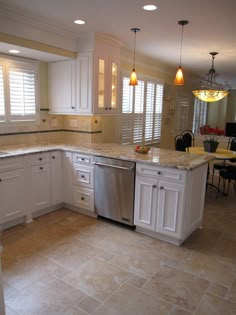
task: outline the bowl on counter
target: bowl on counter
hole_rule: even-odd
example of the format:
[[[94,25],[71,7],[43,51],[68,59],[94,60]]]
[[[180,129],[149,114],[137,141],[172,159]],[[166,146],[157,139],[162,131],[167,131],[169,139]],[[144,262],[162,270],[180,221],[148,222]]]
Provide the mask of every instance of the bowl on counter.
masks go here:
[[[143,154],[147,154],[149,152],[150,148],[149,146],[137,145],[135,148],[135,152]]]

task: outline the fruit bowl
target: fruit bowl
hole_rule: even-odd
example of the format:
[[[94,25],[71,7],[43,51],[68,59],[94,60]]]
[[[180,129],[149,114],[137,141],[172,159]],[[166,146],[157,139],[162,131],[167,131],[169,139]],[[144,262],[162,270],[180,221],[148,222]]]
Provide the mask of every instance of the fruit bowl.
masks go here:
[[[135,147],[135,152],[139,153],[146,154],[149,152],[150,148],[151,147],[138,145]]]

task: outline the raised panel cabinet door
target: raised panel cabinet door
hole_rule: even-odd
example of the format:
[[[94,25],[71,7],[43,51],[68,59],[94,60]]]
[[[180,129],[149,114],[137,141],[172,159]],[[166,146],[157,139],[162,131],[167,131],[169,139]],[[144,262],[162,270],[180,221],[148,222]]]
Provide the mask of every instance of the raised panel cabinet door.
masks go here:
[[[25,177],[25,173],[24,169],[18,169],[16,170],[8,171],[0,173],[0,224],[16,218],[26,215],[27,208],[26,205],[26,196]]]
[[[157,198],[157,180],[140,176],[136,176],[135,197],[134,220],[134,224],[137,226],[154,231],[155,231],[156,225]]]
[[[75,60],[69,60],[65,61],[54,62],[49,64],[49,105],[51,113],[57,113],[61,114],[74,113],[75,111]]]
[[[159,180],[158,185],[158,201],[157,206],[158,210],[157,221],[157,232],[170,236],[176,237],[177,238],[181,238],[181,231],[183,222],[183,210],[184,202],[183,198],[184,192],[184,186],[179,184]]]
[[[57,151],[50,153],[51,163],[51,185],[52,201],[52,205],[55,205],[60,203],[63,201],[62,190],[62,153],[58,151]]]
[[[51,195],[50,174],[50,165],[48,164],[42,164],[44,165],[34,166],[30,168],[30,194],[31,208],[32,212],[49,207],[51,204]]]

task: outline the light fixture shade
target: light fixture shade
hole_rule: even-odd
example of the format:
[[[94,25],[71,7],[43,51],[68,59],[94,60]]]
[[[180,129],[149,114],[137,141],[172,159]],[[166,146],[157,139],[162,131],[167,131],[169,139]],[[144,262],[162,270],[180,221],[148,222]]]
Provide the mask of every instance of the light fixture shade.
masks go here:
[[[130,79],[129,85],[133,86],[138,85],[137,75],[136,74],[135,69],[133,69],[131,74]]]
[[[180,65],[177,71],[174,83],[174,85],[184,85],[184,81],[183,72],[181,67]]]
[[[207,102],[215,102],[220,100],[227,96],[229,93],[228,91],[224,90],[203,90],[205,89],[199,90],[197,89],[192,91],[195,96],[196,97],[201,100]]]
[[[212,52],[208,53],[212,56],[212,65],[207,75],[207,79],[201,87],[194,90],[192,92],[195,96],[196,97],[201,100],[207,102],[215,102],[220,100],[227,96],[229,94],[228,90],[230,89],[230,86],[227,81],[225,81],[225,85],[220,84],[216,82],[216,72],[214,67],[214,63],[215,57],[218,53],[216,52]]]

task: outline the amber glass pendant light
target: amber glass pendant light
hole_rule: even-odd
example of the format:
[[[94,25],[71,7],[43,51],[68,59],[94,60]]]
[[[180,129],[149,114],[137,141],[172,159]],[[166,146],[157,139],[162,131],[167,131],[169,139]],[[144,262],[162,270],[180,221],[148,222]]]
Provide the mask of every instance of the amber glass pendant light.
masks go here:
[[[186,25],[190,22],[186,20],[182,20],[177,23],[182,26],[181,38],[181,42],[180,57],[180,61],[179,68],[177,70],[176,76],[175,78],[174,85],[184,85],[184,80],[182,68],[181,66],[182,62],[182,51],[183,35],[183,31],[184,25]]]
[[[140,29],[138,28],[132,28],[131,31],[134,32],[134,46],[133,63],[133,69],[131,74],[130,79],[129,85],[133,86],[138,85],[137,74],[136,76],[135,65],[135,58],[136,42],[136,33],[140,31]]]

